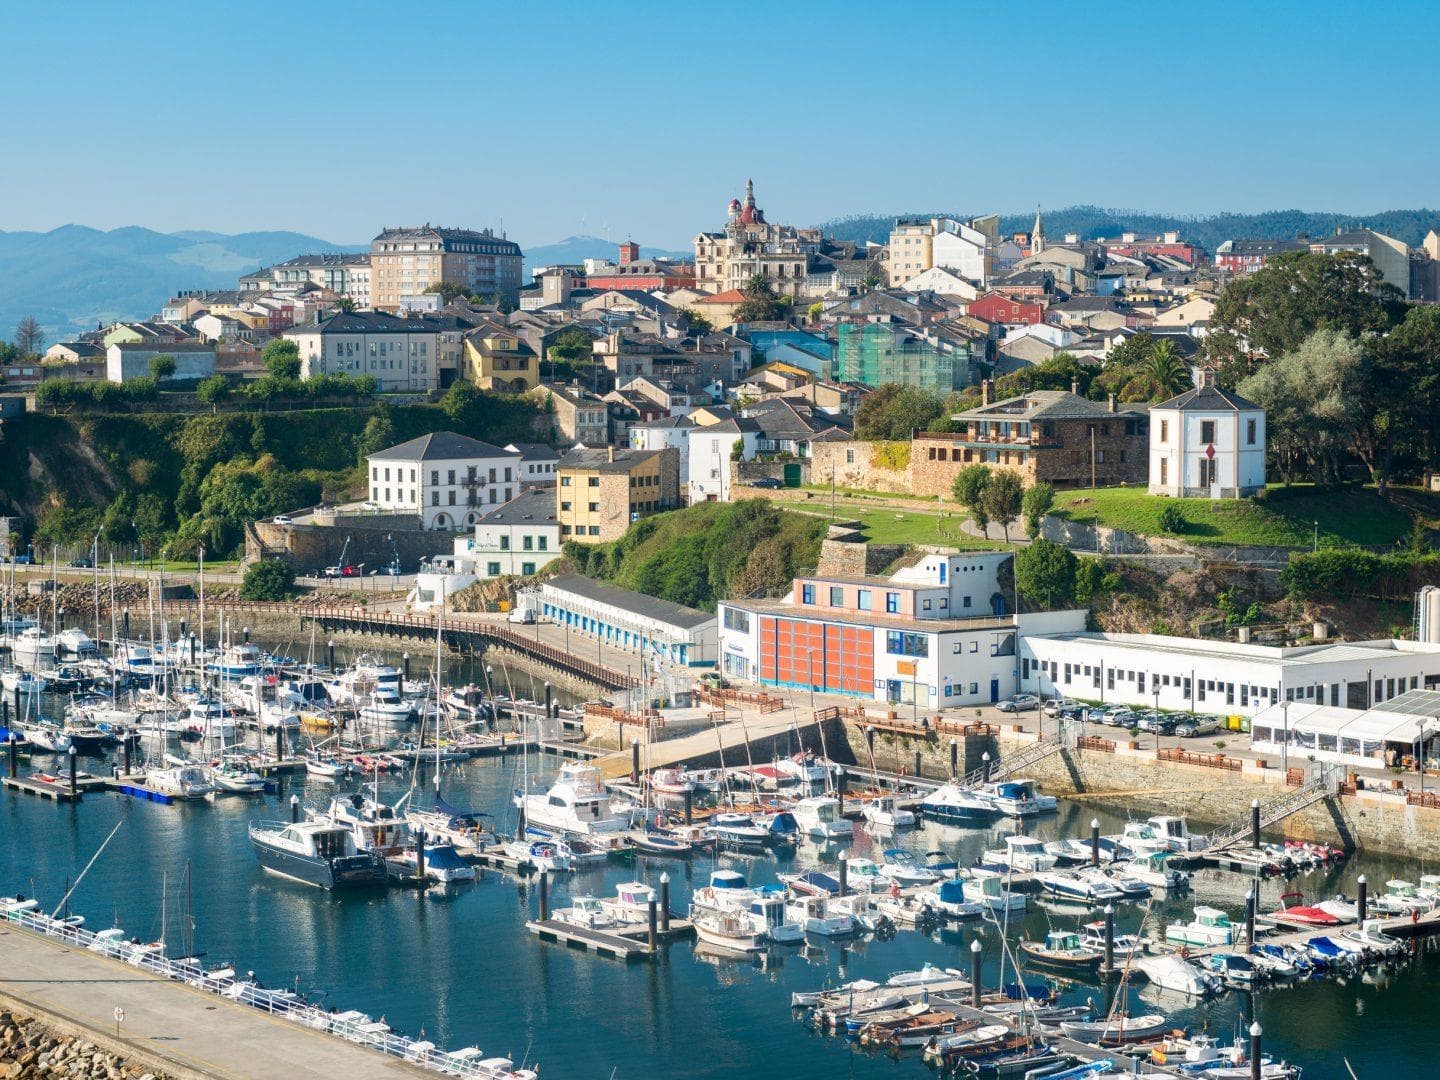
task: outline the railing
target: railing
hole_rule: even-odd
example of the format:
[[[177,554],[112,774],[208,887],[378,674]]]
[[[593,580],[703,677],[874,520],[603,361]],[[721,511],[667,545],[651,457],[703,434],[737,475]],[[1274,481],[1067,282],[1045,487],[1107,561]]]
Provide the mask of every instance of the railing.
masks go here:
[[[1115,741],[1093,736],[1082,736],[1077,741],[1077,748],[1083,750],[1092,750],[1107,753],[1114,753],[1117,745]]]
[[[1262,806],[1260,813],[1260,828],[1266,828],[1311,805],[1338,793],[1343,773],[1341,766],[1325,765],[1307,782],[1283,793]],[[1209,838],[1210,850],[1219,850],[1231,845],[1250,834],[1254,823],[1248,818],[1224,829],[1211,833]],[[1305,770],[1291,770],[1291,774],[1298,771],[1304,778]]]
[[[1233,772],[1241,772],[1243,764],[1241,760],[1221,754],[1203,754],[1176,748],[1169,748],[1158,751],[1157,756],[1158,760],[1211,768],[1215,768]]]
[[[786,706],[785,700],[777,696],[753,691],[744,691],[731,688],[715,688],[698,686],[694,694],[700,701],[712,704],[729,705],[756,705],[762,714],[782,711]]]
[[[610,721],[622,726],[628,724],[642,727],[647,725],[664,726],[664,719],[659,712],[650,709],[641,714],[596,702],[587,702],[584,706],[584,714],[587,719],[591,717]]]
[[[0,914],[6,920],[31,931],[103,955],[298,1024],[436,1072],[495,1080],[514,1078],[512,1072],[482,1065],[470,1057],[455,1057],[429,1042],[397,1034],[361,1014],[336,1013],[309,1004],[291,991],[265,989],[254,982],[211,973],[198,966],[169,959],[151,946],[135,944],[110,931],[96,933],[53,918],[39,911],[9,909]]]
[[[1440,796],[1433,792],[1406,791],[1406,804],[1410,805],[1433,809],[1440,809]]]
[[[993,781],[1006,778],[1065,748],[1065,741],[1059,733],[1047,736],[1014,754],[1007,755],[990,767],[988,779]],[[973,771],[965,777],[962,786],[971,787],[986,782],[986,770],[982,768]]]

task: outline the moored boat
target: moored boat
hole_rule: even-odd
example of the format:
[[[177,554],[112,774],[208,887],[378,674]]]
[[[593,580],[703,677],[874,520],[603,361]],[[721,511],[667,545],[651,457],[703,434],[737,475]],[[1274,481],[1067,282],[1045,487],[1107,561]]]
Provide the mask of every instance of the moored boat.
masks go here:
[[[386,879],[385,866],[377,854],[357,850],[349,828],[326,821],[306,821],[297,823],[281,822],[251,823],[249,835],[262,867],[271,872],[311,885],[331,889],[383,884]]]

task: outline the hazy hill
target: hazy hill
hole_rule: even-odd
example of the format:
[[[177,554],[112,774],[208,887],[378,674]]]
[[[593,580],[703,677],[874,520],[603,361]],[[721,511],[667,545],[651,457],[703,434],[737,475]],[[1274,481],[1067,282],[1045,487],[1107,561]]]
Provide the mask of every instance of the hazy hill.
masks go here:
[[[568,237],[554,243],[532,247],[523,247],[525,259],[525,271],[527,275],[535,268],[558,264],[578,264],[589,258],[603,258],[613,260],[617,259],[619,242],[586,235]],[[642,258],[673,257],[689,259],[693,258],[693,251],[685,252],[669,251],[657,248],[641,247]]]
[[[48,343],[74,332],[118,319],[144,318],[156,313],[167,298],[182,288],[233,288],[240,273],[305,253],[355,250],[295,232],[257,232],[229,235],[211,232],[163,233],[135,226],[103,231],[76,224],[44,232],[0,232],[0,338],[10,338],[20,317],[32,314],[45,326]]]
[[[1198,243],[1210,252],[1227,239],[1292,239],[1300,235],[1317,237],[1334,233],[1336,229],[1366,226],[1417,247],[1429,229],[1440,228],[1440,211],[1426,209],[1385,211],[1361,215],[1293,210],[1268,211],[1254,214],[1224,214],[1204,216],[1175,216],[1146,211],[1077,206],[1043,212],[1046,236],[1054,241],[1073,231],[1085,239],[1116,236],[1127,230],[1150,236],[1177,229],[1184,240]],[[972,212],[928,211],[886,215],[865,214],[829,220],[819,225],[826,233],[841,239],[884,242],[896,217],[973,216]],[[1034,223],[1034,210],[1023,213],[1001,215],[1001,234],[1029,230]]]

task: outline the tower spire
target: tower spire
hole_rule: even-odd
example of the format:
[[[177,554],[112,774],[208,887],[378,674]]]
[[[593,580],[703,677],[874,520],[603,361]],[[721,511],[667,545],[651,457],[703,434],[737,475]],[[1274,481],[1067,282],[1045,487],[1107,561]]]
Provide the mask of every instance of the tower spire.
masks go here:
[[[1039,204],[1037,204],[1037,212],[1031,234],[1030,255],[1041,253],[1045,250],[1045,241],[1041,211]]]

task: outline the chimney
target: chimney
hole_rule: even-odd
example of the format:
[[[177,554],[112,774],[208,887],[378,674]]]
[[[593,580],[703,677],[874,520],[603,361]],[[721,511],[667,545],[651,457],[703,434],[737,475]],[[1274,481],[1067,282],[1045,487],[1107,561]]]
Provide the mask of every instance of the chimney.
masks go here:
[[[607,447],[607,458],[610,463],[613,463],[615,459],[615,453],[614,446],[612,445]]]
[[[1070,386],[1070,392],[1074,395],[1079,395],[1079,388],[1078,377],[1075,378],[1072,378]]]
[[[1108,395],[1107,403],[1108,402],[1108,410],[1112,413],[1117,411],[1116,395],[1112,393]]]
[[[1198,376],[1198,386],[1202,388],[1213,387],[1214,383],[1215,373],[1213,369],[1208,367],[1199,369]]]
[[[981,406],[987,406],[992,403],[993,393],[993,381],[989,379],[983,379],[981,383]]]

